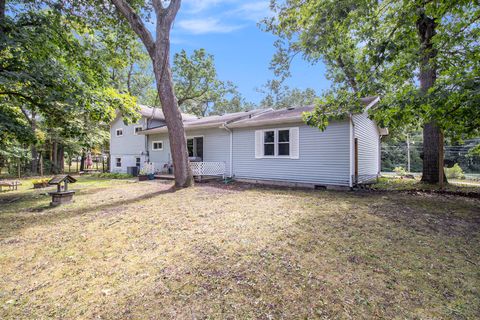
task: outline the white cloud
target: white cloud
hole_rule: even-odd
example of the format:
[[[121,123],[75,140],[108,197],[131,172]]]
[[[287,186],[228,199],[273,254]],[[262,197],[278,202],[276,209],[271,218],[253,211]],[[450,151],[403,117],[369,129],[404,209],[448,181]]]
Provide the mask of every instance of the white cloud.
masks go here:
[[[272,16],[273,13],[270,9],[270,1],[256,1],[254,2],[248,2],[241,5],[237,8],[231,11],[230,14],[237,16],[240,18],[248,20],[252,20],[256,22],[266,17]]]
[[[214,7],[218,6],[220,4],[226,4],[231,3],[237,1],[235,0],[184,0],[182,4],[182,5],[186,5],[185,6],[187,13],[199,13],[213,8]]]
[[[207,18],[203,19],[188,19],[180,20],[177,24],[180,28],[187,32],[194,34],[221,33],[229,33],[239,29],[243,27],[242,25],[233,25],[223,24],[219,19],[213,18]]]

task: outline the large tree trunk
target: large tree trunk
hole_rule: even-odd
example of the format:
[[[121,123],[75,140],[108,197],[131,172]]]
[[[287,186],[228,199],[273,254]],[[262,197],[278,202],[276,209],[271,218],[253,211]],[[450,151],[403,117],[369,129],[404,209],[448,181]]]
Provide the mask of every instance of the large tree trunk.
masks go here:
[[[5,19],[6,5],[6,0],[0,0],[0,23],[3,23],[4,17]]]
[[[170,43],[169,36],[170,26],[166,23],[157,28],[157,45],[160,44],[159,49],[157,51],[153,62],[159,96],[167,125],[174,169],[176,187],[187,187],[193,185],[193,177],[189,163],[186,139],[182,117],[174,91],[172,75],[169,62],[169,49]]]
[[[79,171],[82,172],[85,170],[85,165],[86,155],[85,150],[82,150],[81,158],[80,167]]]
[[[31,149],[31,170],[31,174],[35,176],[38,172],[38,155],[39,155],[35,144],[33,143],[32,142]],[[32,111],[31,122],[31,129],[34,136],[36,135],[36,121],[35,117],[36,117],[35,111]]]
[[[134,32],[139,36],[146,48],[152,61],[157,84],[157,88],[168,129],[174,169],[176,187],[187,187],[193,185],[193,179],[191,170],[189,163],[184,126],[173,87],[173,83],[169,61],[170,45],[170,30],[177,13],[180,7],[181,0],[171,0],[167,7],[163,7],[162,1],[158,0],[152,0],[152,4],[154,8],[157,20],[156,25],[156,40],[154,40],[150,32],[146,27],[141,18],[133,9],[126,0],[111,0],[119,12],[126,18]]]
[[[56,162],[57,173],[63,173],[64,171],[64,160],[65,162],[64,155],[64,148],[63,144],[59,143],[57,147],[57,158],[56,156],[57,164]]]
[[[429,92],[427,91],[434,86],[437,76],[437,69],[435,61],[437,52],[433,46],[432,39],[436,33],[436,23],[434,18],[426,16],[424,12],[424,8],[420,8],[419,18],[417,21],[417,29],[420,41],[420,66],[419,79],[421,92],[425,95]],[[433,119],[423,126],[423,164],[422,181],[429,183],[440,183],[440,170],[443,170],[443,144],[443,134],[440,128]]]

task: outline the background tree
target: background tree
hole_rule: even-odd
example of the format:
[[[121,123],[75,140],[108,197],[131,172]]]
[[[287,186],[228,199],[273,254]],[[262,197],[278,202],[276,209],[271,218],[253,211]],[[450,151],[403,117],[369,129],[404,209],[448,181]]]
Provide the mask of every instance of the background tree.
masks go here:
[[[173,22],[180,7],[181,0],[170,0],[165,7],[162,0],[155,0],[142,3],[136,7],[144,12],[154,12],[156,19],[156,37],[154,41],[151,33],[146,27],[141,17],[130,4],[125,0],[111,0],[114,5],[121,14],[125,17],[132,29],[139,37],[145,46],[153,64],[153,68],[155,75],[158,93],[168,129],[169,138],[174,168],[175,180],[176,187],[187,187],[193,184],[193,177],[189,164],[185,132],[180,111],[178,107],[178,102],[174,91],[174,87],[169,60],[170,48],[170,32]]]
[[[175,84],[175,90],[178,100],[179,107],[185,112],[194,114],[201,117],[211,114],[220,114],[228,112],[236,112],[245,110],[245,101],[232,82],[219,80],[215,66],[213,55],[209,54],[203,49],[193,50],[193,53],[189,57],[185,50],[174,55],[173,68],[173,80]]]
[[[116,116],[116,110],[120,110],[128,117],[135,118],[135,99],[128,95],[122,94],[110,87],[107,67],[110,56],[105,53],[107,44],[99,40],[97,36],[83,26],[67,20],[61,15],[51,10],[35,10],[28,6],[19,6],[11,16],[4,16],[1,21],[0,80],[0,100],[3,112],[0,121],[0,133],[7,141],[0,146],[6,153],[16,145],[30,145],[31,174],[38,174],[38,161],[40,157],[37,149],[46,141],[51,141],[51,147],[55,150],[51,160],[55,160],[53,167],[55,172],[62,169],[64,148],[61,139],[76,136],[81,137],[81,133],[85,126],[79,119],[108,123]],[[41,132],[53,134],[47,140],[39,139]]]
[[[282,83],[282,81],[276,80],[269,80],[265,86],[258,91],[265,95],[260,102],[260,106],[263,108],[269,108],[278,109],[290,107],[296,107],[313,105],[317,97],[315,90],[308,88],[304,90],[296,88],[292,89]]]
[[[335,1],[311,0],[307,1],[293,0],[278,2],[274,0],[271,4],[276,16],[265,22],[266,29],[280,36],[283,40],[277,42],[278,51],[273,60],[278,74],[288,75],[289,60],[299,52],[309,61],[324,61],[328,70],[327,76],[333,81],[333,87],[321,97],[314,112],[305,118],[308,123],[324,129],[332,113],[336,118],[360,110],[359,97],[379,94],[382,98],[379,108],[372,115],[382,125],[391,127],[417,124],[423,127],[423,180],[432,183],[439,182],[443,159],[439,156],[443,147],[443,133],[456,140],[477,134],[480,126],[479,93],[479,69],[478,24],[480,13],[478,1],[428,1],[424,0],[406,1],[357,1],[349,0]]]

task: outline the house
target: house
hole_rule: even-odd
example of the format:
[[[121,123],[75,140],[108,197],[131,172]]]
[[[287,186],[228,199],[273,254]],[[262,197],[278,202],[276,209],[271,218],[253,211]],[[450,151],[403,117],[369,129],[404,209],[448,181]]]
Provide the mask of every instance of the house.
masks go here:
[[[365,106],[364,113],[355,114],[343,120],[331,121],[325,131],[306,125],[302,119],[302,113],[313,110],[313,106],[272,110],[257,110],[206,117],[198,119],[190,115],[183,115],[189,155],[194,173],[208,175],[219,174],[246,181],[303,186],[320,186],[324,187],[339,186],[349,187],[376,179],[380,170],[380,146],[381,136],[387,134],[386,129],[379,128],[376,123],[368,118],[367,111],[379,102],[378,96],[361,99]],[[139,165],[144,161],[152,162],[157,171],[162,171],[172,162],[167,128],[160,112],[143,108],[142,119],[138,125],[125,126],[120,116],[111,124],[111,147],[112,171],[125,172],[128,166]],[[142,126],[141,131],[135,131],[135,126]],[[154,112],[158,112],[155,118],[148,116]],[[118,136],[118,130],[124,132]]]
[[[141,117],[138,123],[126,125],[123,121],[122,115],[119,113],[110,126],[110,171],[117,172],[126,173],[128,167],[140,166],[148,160],[147,148],[148,140],[148,136],[139,133],[148,128],[152,128],[165,126],[165,118],[162,111],[157,108],[152,108],[141,105],[139,112]],[[183,120],[193,120],[198,118],[192,115],[182,114]]]

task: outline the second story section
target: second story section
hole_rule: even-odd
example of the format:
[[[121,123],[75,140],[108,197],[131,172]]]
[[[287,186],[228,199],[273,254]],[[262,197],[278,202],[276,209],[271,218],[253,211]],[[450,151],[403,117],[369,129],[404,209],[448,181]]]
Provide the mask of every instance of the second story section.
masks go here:
[[[151,108],[151,107],[140,105],[139,110],[141,117],[137,123],[131,124],[125,124],[121,113],[119,113],[114,121],[110,125],[110,152],[112,156],[118,155],[131,156],[138,156],[144,154],[147,149],[145,135],[140,134],[143,130],[161,127],[165,126],[165,117],[160,107]],[[198,119],[194,115],[182,114],[183,120],[186,121]]]

